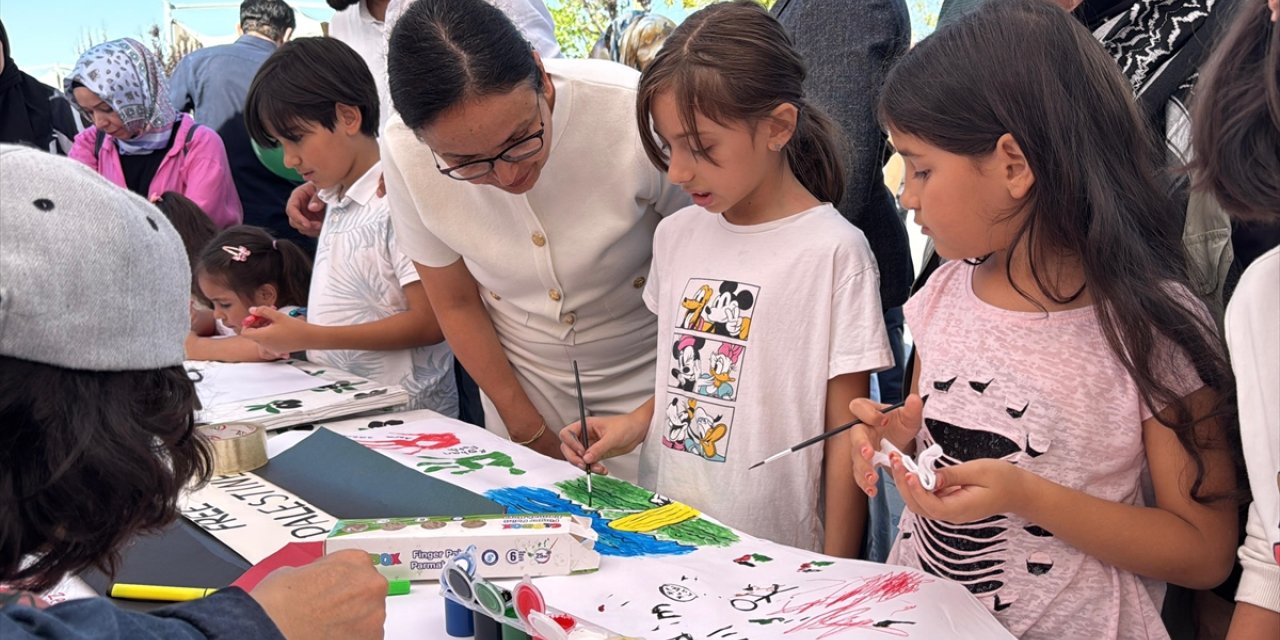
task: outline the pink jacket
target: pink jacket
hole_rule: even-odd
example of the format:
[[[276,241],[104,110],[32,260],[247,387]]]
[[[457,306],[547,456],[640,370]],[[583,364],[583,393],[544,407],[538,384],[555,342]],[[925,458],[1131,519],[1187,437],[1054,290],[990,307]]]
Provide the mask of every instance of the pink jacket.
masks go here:
[[[197,125],[189,115],[181,114],[182,120],[172,146],[161,163],[149,187],[148,197],[153,199],[168,191],[175,191],[184,195],[200,206],[220,229],[241,223],[243,218],[242,206],[232,179],[224,145],[217,133],[208,127],[200,126],[193,134],[189,144],[184,144],[189,129]],[[98,155],[94,157],[97,129],[91,126],[76,136],[69,156],[87,165],[112,182],[122,187],[126,185],[118,151],[111,135],[106,135]]]

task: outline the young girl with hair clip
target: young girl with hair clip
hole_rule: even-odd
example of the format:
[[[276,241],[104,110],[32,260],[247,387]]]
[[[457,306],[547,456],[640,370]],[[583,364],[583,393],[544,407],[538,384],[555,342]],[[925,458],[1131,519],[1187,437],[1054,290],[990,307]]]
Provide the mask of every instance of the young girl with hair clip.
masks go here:
[[[850,558],[858,552],[867,506],[852,483],[847,436],[802,451],[786,463],[748,470],[758,460],[849,420],[848,402],[868,393],[870,372],[893,364],[879,306],[877,266],[863,234],[843,219],[835,208],[844,185],[833,123],[802,94],[805,66],[783,28],[758,5],[747,1],[712,5],[690,16],[672,35],[641,78],[637,100],[638,125],[645,151],[670,180],[692,195],[693,204],[659,223],[644,300],[660,321],[655,396],[627,416],[587,419],[592,447],[583,451],[577,423],[560,432],[567,459],[604,473],[601,460],[643,445],[640,484],[686,503],[746,532],[793,546]]]
[[[1193,167],[1194,186],[1213,195],[1234,218],[1276,229],[1280,224],[1280,1],[1251,0],[1237,10],[1233,23],[1203,70],[1192,112],[1192,142],[1197,160]],[[1276,320],[1280,315],[1280,247],[1272,246],[1245,270],[1226,310],[1225,333],[1237,381],[1240,429],[1252,500],[1245,529],[1245,540],[1238,553],[1243,570],[1235,597],[1237,602],[1228,635],[1229,640],[1280,637],[1280,393],[1280,337]]]
[[[902,201],[948,261],[904,309],[917,347],[913,392],[904,408],[887,413],[867,398],[854,401],[850,409],[866,424],[853,430],[855,480],[869,494],[876,490],[872,459],[883,438],[906,454],[941,451],[937,464],[909,474],[902,454],[884,451],[909,509],[889,560],[959,582],[984,601],[1013,634],[1026,638],[1169,638],[1159,616],[1165,581],[1203,590],[1221,583],[1231,570],[1237,527],[1238,444],[1228,403],[1234,385],[1213,320],[1189,288],[1180,241],[1181,224],[1159,182],[1156,155],[1126,82],[1102,47],[1065,10],[1042,0],[996,0],[922,41],[890,72],[880,99],[880,115],[909,170]]]
[[[273,307],[294,317],[305,315],[312,266],[310,260],[300,247],[287,240],[275,239],[264,229],[246,225],[239,225],[222,231],[205,246],[197,261],[195,277],[200,290],[211,303],[219,337],[207,338],[193,334],[188,337],[186,346],[188,359],[234,362],[250,362],[279,359],[289,355],[267,352],[252,341],[239,335],[247,320],[251,325],[254,320],[249,311],[250,307],[264,306]]]

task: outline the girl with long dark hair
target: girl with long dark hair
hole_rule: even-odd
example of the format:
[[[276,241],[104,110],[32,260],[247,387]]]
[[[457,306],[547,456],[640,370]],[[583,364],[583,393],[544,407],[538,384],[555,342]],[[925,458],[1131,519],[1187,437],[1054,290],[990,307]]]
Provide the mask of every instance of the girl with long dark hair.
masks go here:
[[[853,412],[869,425],[854,430],[855,478],[868,492],[875,491],[871,460],[883,437],[905,452],[941,449],[935,484],[907,470],[896,453],[890,466],[909,508],[890,559],[966,585],[1016,635],[1027,638],[1168,638],[1158,611],[1166,581],[1201,590],[1215,586],[1229,574],[1236,540],[1238,448],[1229,402],[1234,385],[1212,317],[1188,285],[1175,210],[1157,176],[1159,160],[1130,89],[1103,48],[1066,11],[1043,0],[994,1],[921,42],[889,73],[879,111],[909,171],[903,200],[947,262],[905,307],[918,355],[913,395],[903,409],[883,415],[871,400],[854,401]]]

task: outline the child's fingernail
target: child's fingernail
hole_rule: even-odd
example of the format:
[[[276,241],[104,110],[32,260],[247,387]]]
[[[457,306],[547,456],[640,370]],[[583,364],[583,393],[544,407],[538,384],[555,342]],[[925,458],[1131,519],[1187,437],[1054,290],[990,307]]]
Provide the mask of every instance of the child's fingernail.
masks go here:
[[[873,472],[869,472],[865,475],[867,482],[873,485],[877,482],[877,475]]]

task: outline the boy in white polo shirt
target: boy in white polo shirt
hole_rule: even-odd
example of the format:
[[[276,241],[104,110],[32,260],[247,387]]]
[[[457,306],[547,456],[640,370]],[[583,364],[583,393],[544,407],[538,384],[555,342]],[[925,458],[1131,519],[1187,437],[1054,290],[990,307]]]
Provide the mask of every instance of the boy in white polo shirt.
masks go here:
[[[319,195],[328,205],[328,214],[318,242],[305,322],[265,307],[250,312],[271,322],[267,326],[243,329],[242,335],[271,351],[285,353],[307,349],[308,359],[385,383],[401,384],[414,396],[410,408],[428,408],[455,418],[459,410],[453,372],[453,359],[413,264],[397,249],[385,198],[377,195],[381,172],[377,135],[379,103],[376,85],[364,61],[348,45],[331,38],[299,38],[284,45],[263,64],[253,81],[245,105],[246,128],[260,146],[283,146],[285,164],[319,187]]]

